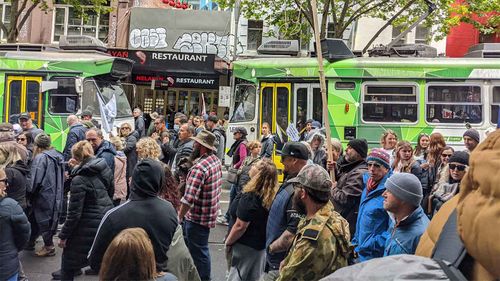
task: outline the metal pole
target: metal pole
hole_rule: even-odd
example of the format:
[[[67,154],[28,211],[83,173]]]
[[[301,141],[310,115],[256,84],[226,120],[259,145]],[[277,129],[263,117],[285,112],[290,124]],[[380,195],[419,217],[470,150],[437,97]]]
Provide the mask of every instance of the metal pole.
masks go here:
[[[318,20],[317,1],[315,0],[311,0],[311,5],[312,11],[314,35],[316,47],[316,52],[318,63],[318,68],[322,101],[323,118],[325,127],[326,134],[327,152],[327,159],[329,163],[333,162],[333,156],[331,138],[331,132],[329,118],[327,103],[327,93],[326,88],[327,88],[325,75],[324,72],[322,51],[320,37],[320,32]],[[333,182],[335,182],[335,175],[334,170],[330,170],[330,177]]]

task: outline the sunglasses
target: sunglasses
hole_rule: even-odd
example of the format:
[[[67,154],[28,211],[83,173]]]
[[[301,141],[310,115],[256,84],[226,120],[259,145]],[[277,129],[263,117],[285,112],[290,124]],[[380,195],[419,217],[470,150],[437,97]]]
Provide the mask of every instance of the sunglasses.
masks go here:
[[[25,138],[17,138],[17,141],[24,141],[27,139]]]
[[[369,168],[373,166],[375,168],[381,168],[382,166],[381,164],[373,162],[369,162],[371,163],[367,163],[367,167]]]
[[[449,164],[449,168],[450,170],[454,170],[457,169],[459,171],[465,171],[465,170],[467,166],[463,165],[451,164]]]
[[[440,155],[444,158],[448,158],[452,156],[452,154],[448,154],[444,153]]]
[[[0,182],[4,182],[2,183],[7,184],[7,178],[3,178],[5,179],[0,179]]]

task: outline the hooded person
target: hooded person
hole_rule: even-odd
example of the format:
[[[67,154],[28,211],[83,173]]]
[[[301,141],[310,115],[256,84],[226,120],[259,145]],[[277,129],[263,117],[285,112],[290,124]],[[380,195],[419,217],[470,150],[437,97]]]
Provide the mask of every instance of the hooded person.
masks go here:
[[[327,155],[326,151],[324,147],[325,141],[325,136],[319,132],[316,132],[310,139],[309,143],[311,147],[313,153],[312,157],[313,163],[319,165],[324,168],[326,169]]]
[[[123,230],[127,228],[138,227],[142,228],[148,233],[154,248],[157,270],[162,271],[166,271],[167,267],[167,253],[178,224],[176,211],[170,202],[160,199],[158,195],[164,183],[165,179],[162,163],[157,160],[147,158],[138,162],[132,174],[131,193],[128,201],[121,205],[109,211],[102,220],[91,249],[89,253],[89,260],[91,268],[96,271],[99,271],[104,254],[107,248],[115,236]]]

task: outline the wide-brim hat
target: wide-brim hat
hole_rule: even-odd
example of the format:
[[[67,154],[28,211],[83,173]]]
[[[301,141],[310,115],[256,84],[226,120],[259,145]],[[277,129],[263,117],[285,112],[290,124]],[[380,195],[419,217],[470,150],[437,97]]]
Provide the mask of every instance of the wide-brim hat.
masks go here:
[[[197,142],[205,147],[214,151],[218,150],[217,149],[214,145],[216,139],[215,135],[207,130],[201,130],[195,137],[191,137],[189,138]]]

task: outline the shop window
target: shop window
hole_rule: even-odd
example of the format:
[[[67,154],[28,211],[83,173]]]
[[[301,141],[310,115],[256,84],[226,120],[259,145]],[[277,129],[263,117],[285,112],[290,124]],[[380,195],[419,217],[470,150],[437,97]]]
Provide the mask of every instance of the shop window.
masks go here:
[[[9,3],[0,3],[0,15],[2,23],[4,24],[7,29],[11,28],[10,27],[10,20],[11,4]],[[7,34],[2,30],[4,29],[0,29],[0,36],[1,40],[6,40],[7,38]]]
[[[75,87],[75,78],[70,77],[68,78],[60,77],[50,79],[58,82],[58,88],[49,91],[49,112],[56,114],[73,114],[77,112],[78,108],[78,94]]]
[[[428,87],[427,95],[427,109],[426,118],[428,122],[435,123],[472,123],[476,124],[482,122],[481,88],[479,86],[465,85],[460,86],[450,85],[433,85]]]
[[[263,25],[263,21],[259,20],[248,20],[248,26],[247,49],[250,50],[257,50],[257,49],[262,43]]]
[[[236,91],[235,98],[234,109],[230,122],[237,122],[252,121],[255,117],[256,90],[255,85],[241,84],[236,86]],[[263,116],[263,122],[267,122],[272,123],[272,88],[263,88],[263,108],[262,112]],[[264,119],[265,115],[264,106],[265,105],[269,106],[270,114],[271,118],[267,119]],[[270,95],[265,95],[266,90],[270,91]],[[270,103],[266,102],[266,98],[270,98]]]
[[[53,42],[58,42],[61,35],[87,35],[98,38],[100,40],[106,43],[109,29],[109,14],[98,14],[89,7],[84,10],[86,16],[85,18],[79,17],[77,11],[71,6],[58,5],[55,7],[53,33]]]
[[[401,27],[393,26],[392,29],[392,40],[393,40],[401,34],[403,30],[402,29]],[[406,36],[402,36],[404,37],[400,39],[400,40],[396,42],[396,46],[397,45],[405,44],[406,42]]]
[[[500,107],[500,86],[496,86],[494,87],[493,88],[492,96],[491,111],[491,123],[496,124],[497,124],[498,119],[498,115]]]
[[[416,92],[416,86],[404,85],[384,85],[379,84],[375,85],[364,85],[363,102],[363,120],[369,122],[400,123],[417,122],[418,108]]]

